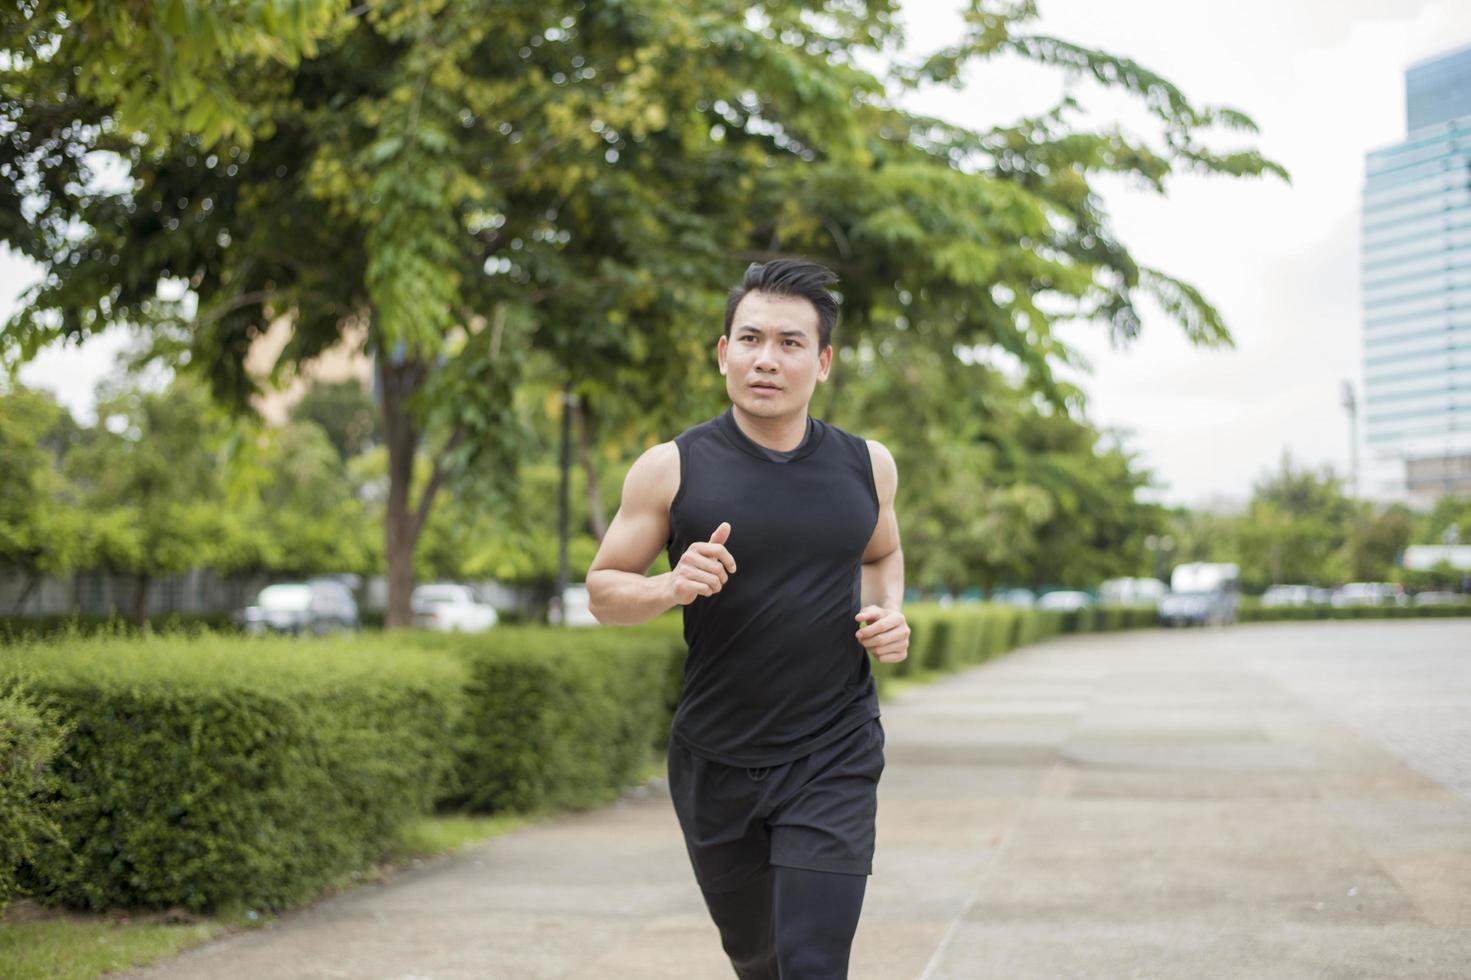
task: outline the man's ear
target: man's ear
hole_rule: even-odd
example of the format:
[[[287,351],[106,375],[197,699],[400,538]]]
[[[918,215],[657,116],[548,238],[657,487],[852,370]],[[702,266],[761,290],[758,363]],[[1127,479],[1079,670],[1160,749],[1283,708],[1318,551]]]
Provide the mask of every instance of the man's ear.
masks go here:
[[[717,356],[720,373],[724,376],[727,372],[726,359],[726,354],[728,339],[723,333],[717,343]]]
[[[819,371],[817,377],[819,381],[825,381],[829,375],[831,362],[833,355],[833,347],[830,343],[819,355]]]

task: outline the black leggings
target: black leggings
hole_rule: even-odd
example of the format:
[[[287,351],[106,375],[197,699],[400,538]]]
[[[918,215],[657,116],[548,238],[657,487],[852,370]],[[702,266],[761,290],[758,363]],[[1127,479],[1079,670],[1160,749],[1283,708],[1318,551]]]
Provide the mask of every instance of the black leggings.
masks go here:
[[[846,980],[850,949],[860,915],[867,876],[773,866],[749,882],[731,891],[703,895],[737,975],[742,980]]]

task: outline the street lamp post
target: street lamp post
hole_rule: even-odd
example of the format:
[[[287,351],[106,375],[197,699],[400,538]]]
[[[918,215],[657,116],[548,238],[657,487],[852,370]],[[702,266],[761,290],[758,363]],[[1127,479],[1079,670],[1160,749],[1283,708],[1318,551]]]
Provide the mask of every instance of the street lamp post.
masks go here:
[[[1167,581],[1165,577],[1165,555],[1173,551],[1175,543],[1170,535],[1157,536],[1152,534],[1146,537],[1144,542],[1146,549],[1151,555],[1155,578],[1161,581]]]
[[[564,607],[564,599],[570,576],[568,553],[569,523],[569,494],[571,459],[571,416],[577,397],[572,388],[572,380],[569,376],[564,385],[561,402],[561,438],[558,525],[558,571],[556,576],[554,613],[556,625],[566,626],[566,611]]]

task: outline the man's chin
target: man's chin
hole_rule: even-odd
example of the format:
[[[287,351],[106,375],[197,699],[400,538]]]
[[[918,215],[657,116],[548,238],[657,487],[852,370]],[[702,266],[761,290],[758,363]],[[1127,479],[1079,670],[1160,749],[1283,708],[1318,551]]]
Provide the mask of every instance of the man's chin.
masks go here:
[[[785,397],[779,396],[753,396],[748,395],[733,401],[749,415],[759,417],[778,417],[790,413],[791,409]]]

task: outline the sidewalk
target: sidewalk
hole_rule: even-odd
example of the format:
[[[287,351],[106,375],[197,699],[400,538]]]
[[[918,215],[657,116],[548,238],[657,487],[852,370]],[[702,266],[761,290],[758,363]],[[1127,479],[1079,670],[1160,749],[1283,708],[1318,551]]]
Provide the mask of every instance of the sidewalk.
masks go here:
[[[1023,980],[1425,978],[1471,977],[1471,801],[1380,747],[1370,728],[1352,730],[1302,697],[1311,669],[1335,673],[1336,650],[1434,650],[1450,674],[1437,687],[1437,707],[1471,702],[1471,622],[1445,621],[1256,625],[1221,631],[1155,631],[1059,639],[910,692],[884,707],[888,758],[880,796],[878,855],[853,956],[853,980]],[[548,821],[288,916],[272,928],[227,938],[130,976],[156,978],[440,978],[701,980],[732,977],[696,890],[661,782],[603,810]],[[1331,656],[1298,664],[1291,690],[1252,663],[1327,638]],[[1442,739],[1439,750],[1471,757],[1471,745]]]

